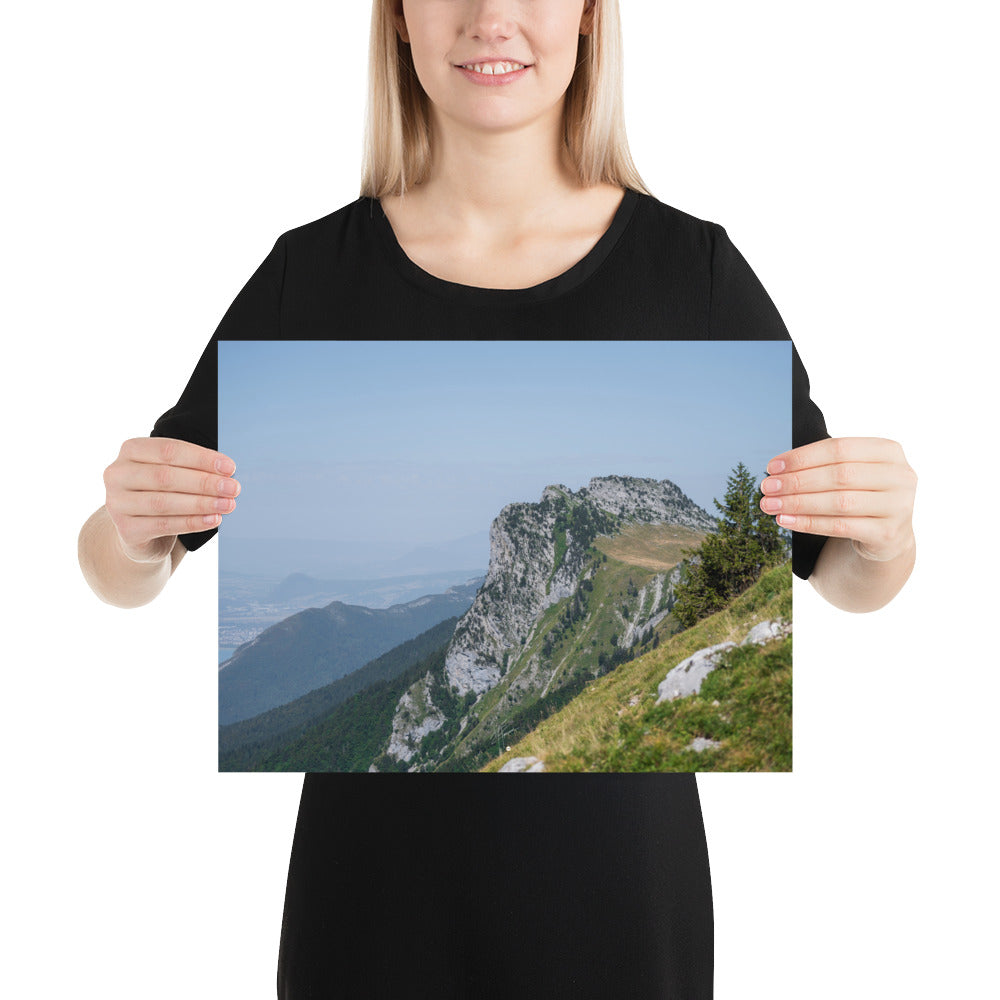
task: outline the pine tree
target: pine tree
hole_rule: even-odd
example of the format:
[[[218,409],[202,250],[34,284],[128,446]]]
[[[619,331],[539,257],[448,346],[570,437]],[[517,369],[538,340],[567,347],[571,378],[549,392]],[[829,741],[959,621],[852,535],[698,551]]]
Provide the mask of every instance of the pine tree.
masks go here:
[[[686,628],[698,620],[724,607],[732,597],[744,591],[757,580],[764,569],[781,561],[785,554],[785,543],[773,517],[762,512],[759,505],[762,494],[746,466],[741,461],[728,478],[724,502],[713,501],[719,513],[716,530],[707,535],[698,549],[684,552],[694,558],[683,567],[681,579],[675,589],[677,599],[673,609],[674,617]]]
[[[720,568],[721,578],[715,588],[727,596],[742,592],[756,580],[765,562],[765,551],[755,529],[755,510],[759,494],[754,480],[746,466],[741,461],[728,478],[724,502],[713,501],[721,516],[717,519],[725,553],[728,557]]]

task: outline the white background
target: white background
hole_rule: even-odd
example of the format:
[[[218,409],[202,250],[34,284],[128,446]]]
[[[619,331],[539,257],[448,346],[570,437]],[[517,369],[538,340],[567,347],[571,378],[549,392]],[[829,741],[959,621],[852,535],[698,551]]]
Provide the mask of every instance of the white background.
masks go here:
[[[3,758],[6,773],[3,907],[14,917],[3,937],[8,995],[43,998],[99,990],[106,997],[272,997],[285,874],[301,778],[214,773],[216,543],[189,558],[153,605],[129,612],[102,605],[86,587],[75,561],[78,528],[104,500],[101,474],[125,438],[142,435],[176,398],[226,307],[281,233],[357,198],[369,9],[367,3],[39,3],[6,13],[3,206],[5,630]],[[996,126],[986,5],[884,2],[680,4],[627,0],[624,11],[627,122],[634,161],[659,199],[725,226],[774,299],[796,341],[832,434],[899,439],[920,478],[916,514],[919,554],[916,575],[889,608],[863,617],[838,612],[796,581],[795,773],[778,775],[706,775],[699,779],[715,877],[717,999],[986,996],[996,985],[986,958],[996,932],[996,642],[992,630],[996,475],[983,395],[994,380],[996,203],[988,141]]]

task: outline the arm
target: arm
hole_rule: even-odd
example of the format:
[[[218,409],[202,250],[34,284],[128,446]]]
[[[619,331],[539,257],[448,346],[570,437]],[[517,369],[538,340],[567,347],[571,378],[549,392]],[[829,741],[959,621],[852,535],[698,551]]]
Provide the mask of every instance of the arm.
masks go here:
[[[123,608],[133,608],[149,603],[159,594],[186,552],[177,535],[163,539],[165,552],[142,559],[134,559],[127,555],[106,506],[102,506],[84,524],[78,538],[78,558],[86,581],[97,596],[106,603]]]
[[[861,557],[849,538],[830,538],[823,547],[814,570],[809,579],[815,590],[827,601],[840,609],[851,612],[867,612],[880,609],[890,602],[902,588],[909,577],[915,562],[915,539],[906,551],[891,561],[875,561]]]

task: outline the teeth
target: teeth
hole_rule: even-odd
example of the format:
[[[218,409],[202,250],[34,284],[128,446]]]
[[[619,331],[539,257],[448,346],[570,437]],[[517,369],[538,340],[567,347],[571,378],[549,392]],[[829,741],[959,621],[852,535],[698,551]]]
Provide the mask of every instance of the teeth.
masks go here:
[[[463,67],[485,75],[499,75],[523,68],[525,67],[521,64],[510,62],[502,62],[500,63],[467,65]]]

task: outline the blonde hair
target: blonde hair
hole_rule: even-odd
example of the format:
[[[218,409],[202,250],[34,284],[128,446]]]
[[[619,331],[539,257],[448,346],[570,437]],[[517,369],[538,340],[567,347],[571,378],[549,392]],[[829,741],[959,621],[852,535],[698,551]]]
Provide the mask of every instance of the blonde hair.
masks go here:
[[[400,39],[394,20],[394,0],[373,0],[369,48],[368,90],[364,133],[361,196],[380,198],[387,195],[399,195],[428,177],[431,161],[429,99],[418,81],[409,46]],[[579,37],[577,67],[565,96],[564,141],[583,187],[609,183],[649,194],[632,160],[626,139],[623,102],[623,50],[618,0],[595,0],[593,32]]]

